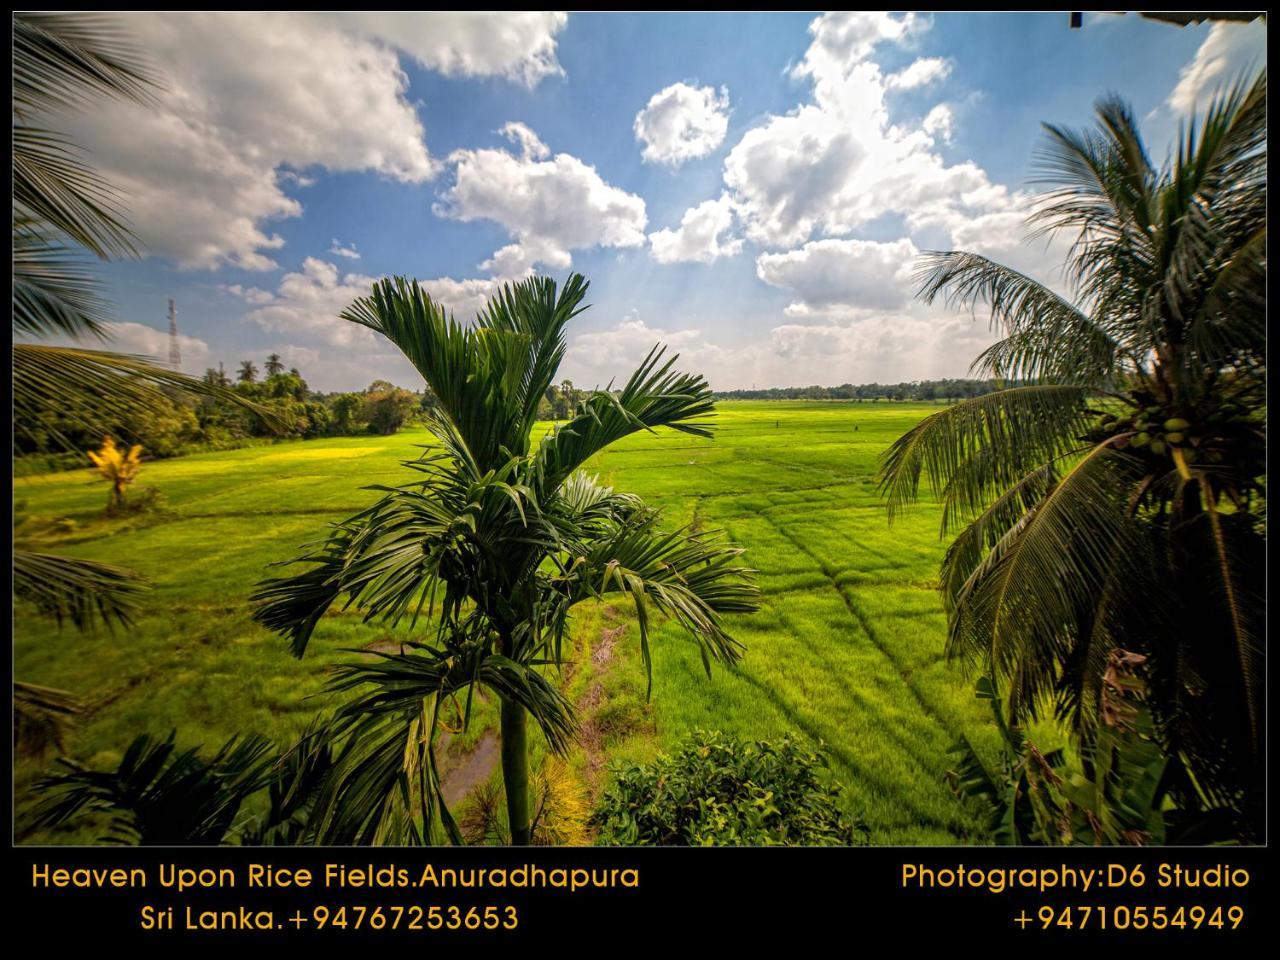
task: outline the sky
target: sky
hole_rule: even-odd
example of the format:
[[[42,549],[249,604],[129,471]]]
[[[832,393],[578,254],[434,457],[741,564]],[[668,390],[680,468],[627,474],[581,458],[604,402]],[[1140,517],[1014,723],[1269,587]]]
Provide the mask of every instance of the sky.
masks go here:
[[[151,108],[116,101],[54,119],[118,190],[144,252],[138,260],[103,265],[101,275],[116,316],[110,348],[167,358],[167,301],[176,300],[183,368],[192,373],[278,353],[318,390],[358,390],[380,377],[417,389],[423,381],[391,344],[338,314],[383,275],[413,276],[463,321],[502,284],[532,274],[587,276],[591,308],[572,321],[562,374],[584,388],[623,380],[656,342],[681,353],[680,368],[703,373],[716,389],[915,380],[962,375],[992,337],[984,317],[916,301],[912,272],[922,249],[965,249],[988,255],[1060,288],[1061,243],[1025,240],[1041,123],[1088,126],[1098,97],[1117,92],[1132,105],[1155,159],[1164,158],[1180,126],[1223,83],[1265,65],[1265,24],[1176,27],[1129,15],[1087,14],[1082,30],[1070,30],[1066,14],[630,14],[364,13],[145,13],[120,18],[166,84]]]

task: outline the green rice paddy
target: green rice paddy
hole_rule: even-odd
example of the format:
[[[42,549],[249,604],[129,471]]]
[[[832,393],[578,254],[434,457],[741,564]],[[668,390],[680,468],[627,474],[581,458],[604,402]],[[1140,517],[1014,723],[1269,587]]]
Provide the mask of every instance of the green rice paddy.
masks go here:
[[[953,796],[943,778],[951,762],[946,750],[962,731],[993,759],[999,744],[988,713],[959,669],[943,660],[945,621],[935,581],[942,552],[938,508],[925,502],[890,525],[877,495],[873,471],[885,446],[936,407],[921,404],[738,402],[721,404],[715,439],[706,441],[670,431],[632,436],[597,457],[589,467],[604,479],[663,508],[671,523],[725,529],[758,571],[764,598],[761,612],[730,621],[748,651],[742,665],[705,676],[694,644],[669,622],[655,634],[654,695],[646,702],[635,625],[625,604],[581,608],[574,628],[578,653],[563,680],[584,721],[584,742],[570,762],[587,790],[599,790],[611,758],[645,758],[671,746],[695,728],[714,728],[752,739],[796,731],[824,744],[850,809],[865,818],[874,843],[915,844],[982,841],[976,819]],[[411,429],[395,436],[305,441],[149,463],[134,489],[151,486],[163,493],[163,509],[131,519],[105,520],[106,485],[83,470],[15,480],[15,500],[25,521],[17,533],[40,548],[134,567],[154,581],[143,615],[132,629],[83,635],[18,610],[15,634],[15,677],[77,692],[92,706],[67,745],[69,753],[92,766],[112,763],[136,733],[177,731],[180,743],[216,745],[238,732],[259,731],[286,743],[326,704],[320,690],[328,667],[367,648],[393,649],[404,636],[352,613],[327,615],[302,662],[290,657],[285,643],[251,622],[247,597],[269,568],[378,495],[362,486],[411,482],[413,475],[398,462],[416,456],[428,435]],[[490,704],[449,747],[461,758],[479,745],[496,713]],[[18,797],[44,766],[27,762],[16,770]],[[70,832],[27,839],[83,842],[94,837]],[[488,776],[488,767],[471,763],[472,776]]]

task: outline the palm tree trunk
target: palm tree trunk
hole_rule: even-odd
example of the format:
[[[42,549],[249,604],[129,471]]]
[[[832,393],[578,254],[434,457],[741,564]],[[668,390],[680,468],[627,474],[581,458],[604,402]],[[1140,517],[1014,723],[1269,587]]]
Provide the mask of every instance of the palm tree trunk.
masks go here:
[[[530,838],[527,734],[527,715],[523,706],[503,698],[501,702],[500,714],[501,760],[512,846],[530,845]]]

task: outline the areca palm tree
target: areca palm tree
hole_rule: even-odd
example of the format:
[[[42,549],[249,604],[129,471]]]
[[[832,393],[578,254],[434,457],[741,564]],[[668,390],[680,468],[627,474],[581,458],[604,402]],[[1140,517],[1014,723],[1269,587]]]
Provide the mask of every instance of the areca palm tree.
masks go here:
[[[1185,811],[1224,805],[1236,811],[1238,836],[1256,837],[1261,829],[1265,490],[1266,72],[1219,95],[1180,135],[1176,153],[1160,167],[1151,161],[1130,109],[1113,96],[1098,102],[1096,128],[1081,132],[1049,126],[1038,170],[1048,187],[1032,217],[1038,233],[1064,233],[1073,241],[1066,264],[1070,298],[986,257],[959,251],[929,253],[922,264],[920,297],[966,307],[985,304],[1002,337],[976,360],[976,370],[1014,384],[931,415],[894,443],[882,464],[881,482],[891,516],[917,497],[923,477],[942,495],[944,535],[958,531],[942,563],[941,583],[949,618],[948,653],[976,665],[1004,690],[1009,717],[1019,721],[1052,708],[1069,721],[1087,749],[1106,714],[1110,654],[1119,647],[1146,657],[1148,696],[1162,746],[1171,760],[1163,787]]]
[[[455,843],[462,838],[441,798],[433,750],[442,716],[469,716],[475,688],[486,688],[500,700],[501,762],[512,843],[527,844],[530,837],[527,723],[529,716],[554,752],[566,750],[576,727],[573,708],[544,671],[566,662],[565,636],[574,604],[618,593],[634,603],[644,667],[651,677],[650,635],[652,610],[672,616],[697,642],[705,665],[738,660],[742,650],[726,631],[721,615],[755,610],[758,594],[738,549],[712,533],[662,529],[658,513],[633,496],[616,492],[581,471],[587,459],[628,434],[666,427],[698,436],[711,435],[712,392],[701,376],[676,373],[657,347],[620,390],[597,390],[580,403],[570,420],[535,443],[530,439],[539,406],[566,352],[565,326],[581,310],[588,283],[574,274],[560,290],[551,279],[534,278],[503,288],[468,327],[458,323],[415,282],[385,278],[341,315],[386,337],[415,365],[438,400],[424,415],[439,448],[408,464],[420,477],[408,486],[383,489],[378,503],[337,526],[325,541],[295,560],[311,565],[303,573],[263,583],[255,619],[289,637],[295,654],[301,657],[321,616],[340,598],[374,618],[415,627],[421,614],[439,611],[435,628],[408,641],[402,652],[339,667],[332,688],[354,695],[339,711],[334,729],[346,736],[313,818],[313,837],[325,843],[432,838],[437,818]]]

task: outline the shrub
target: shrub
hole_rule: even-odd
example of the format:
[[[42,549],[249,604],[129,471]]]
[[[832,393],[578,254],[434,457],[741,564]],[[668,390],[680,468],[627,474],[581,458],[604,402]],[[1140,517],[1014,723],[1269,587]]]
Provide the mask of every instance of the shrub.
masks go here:
[[[106,436],[101,448],[98,452],[89,451],[88,456],[94,465],[98,475],[111,484],[111,490],[108,506],[108,512],[122,510],[125,505],[128,486],[133,483],[141,469],[141,444],[135,444],[126,449],[117,446],[111,436]]]
[[[859,819],[849,819],[839,807],[840,785],[831,778],[825,756],[790,735],[771,741],[740,742],[717,732],[698,731],[672,756],[662,756],[651,763],[614,765],[613,778],[590,822],[598,829],[597,843],[608,845],[780,845],[813,846],[850,845],[866,842],[866,829]]]
[[[539,846],[580,846],[590,842],[584,826],[590,807],[583,787],[563,762],[548,756],[533,774],[530,784],[533,802],[530,843]],[[458,823],[468,844],[510,845],[511,840],[503,806],[504,795],[501,785],[492,778],[472,792],[469,805]]]

